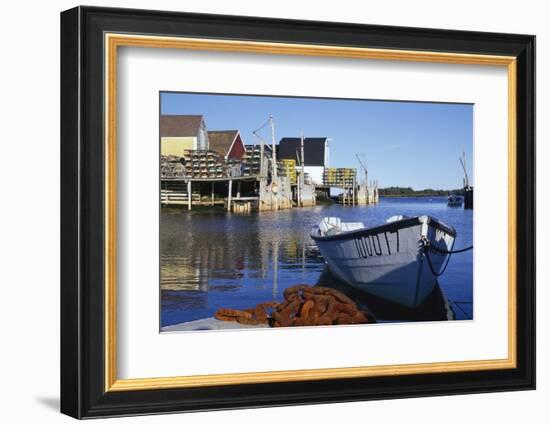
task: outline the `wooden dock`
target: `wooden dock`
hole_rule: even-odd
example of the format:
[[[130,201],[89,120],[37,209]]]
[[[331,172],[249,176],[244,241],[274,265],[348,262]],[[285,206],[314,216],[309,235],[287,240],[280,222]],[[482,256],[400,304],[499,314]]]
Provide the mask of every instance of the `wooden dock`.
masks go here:
[[[200,206],[206,206],[225,205],[227,210],[231,212],[231,206],[234,199],[241,199],[241,186],[242,182],[256,182],[260,180],[260,175],[252,175],[248,176],[238,176],[193,178],[177,177],[166,177],[161,179],[161,192],[160,197],[161,205],[166,206],[174,205],[187,206],[187,210],[191,210],[193,205]],[[210,183],[210,197],[201,196],[200,192],[193,192],[194,188],[194,184],[204,186],[205,183]],[[227,185],[227,197],[216,197],[216,183],[219,187],[222,183],[224,187]],[[235,198],[233,195],[233,185],[236,181],[236,188],[237,192]]]
[[[329,193],[330,189],[339,189],[343,191],[338,198],[338,202],[347,205],[366,205],[375,204],[379,202],[378,186],[366,186],[358,184],[348,185],[324,184],[322,185],[315,185],[315,190],[322,190]]]
[[[226,210],[232,212],[249,212],[253,210],[275,210],[292,208],[290,185],[286,177],[276,177],[273,182],[268,182],[267,178],[256,174],[245,176],[209,177],[192,178],[180,177],[161,178],[161,189],[160,200],[162,206],[186,206],[189,211],[194,206],[210,206],[223,205]]]
[[[232,212],[271,211],[296,207],[306,207],[316,205],[316,191],[325,191],[330,194],[330,189],[339,189],[343,191],[338,200],[342,204],[352,206],[374,204],[378,202],[378,188],[374,186],[366,186],[359,184],[346,185],[334,184],[292,184],[289,176],[276,177],[271,183],[266,177],[258,174],[236,176],[188,177],[182,176],[161,178],[160,202],[162,206],[183,206],[190,210],[195,206],[223,206],[227,211]]]
[[[323,190],[329,192],[332,187],[343,191],[338,201],[345,205],[362,205],[378,203],[378,191],[376,187],[372,187],[333,185],[305,185],[299,192],[296,185],[291,185],[287,177],[277,177],[275,193],[265,177],[256,174],[247,176],[186,178],[187,177],[169,177],[161,179],[160,201],[162,206],[183,206],[190,210],[195,206],[223,206],[227,211],[245,213],[257,210],[275,210],[295,207],[306,207],[315,205],[315,191]],[[292,201],[299,194],[299,198]]]

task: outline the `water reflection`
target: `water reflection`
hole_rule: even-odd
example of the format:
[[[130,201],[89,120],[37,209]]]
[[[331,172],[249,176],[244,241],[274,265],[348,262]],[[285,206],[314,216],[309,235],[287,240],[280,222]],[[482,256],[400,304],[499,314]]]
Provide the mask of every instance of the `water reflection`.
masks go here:
[[[447,209],[443,198],[441,202],[384,200],[377,206],[347,207],[336,205],[245,215],[228,214],[220,211],[185,211],[177,209],[163,209],[161,215],[161,325],[164,326],[209,317],[220,307],[244,309],[265,301],[281,301],[284,288],[300,283],[329,285],[351,294],[356,301],[370,311],[378,321],[441,320],[453,319],[453,309],[458,319],[467,318],[471,310],[472,288],[471,253],[459,259],[453,256],[447,272],[425,306],[412,312],[348,287],[334,279],[328,272],[316,246],[309,236],[309,230],[325,216],[341,216],[344,220],[362,221],[369,225],[378,224],[393,214],[432,214],[454,226],[458,230],[457,246],[466,245],[472,236],[471,211]],[[450,294],[463,303],[464,314],[444,297]]]
[[[319,286],[328,287],[336,289],[347,295],[354,300],[360,309],[368,312],[369,316],[377,322],[418,321],[428,321],[455,320],[455,314],[447,299],[443,293],[439,284],[437,284],[432,292],[421,305],[414,309],[411,309],[364,292],[356,289],[336,279],[326,268],[321,275],[317,284]]]

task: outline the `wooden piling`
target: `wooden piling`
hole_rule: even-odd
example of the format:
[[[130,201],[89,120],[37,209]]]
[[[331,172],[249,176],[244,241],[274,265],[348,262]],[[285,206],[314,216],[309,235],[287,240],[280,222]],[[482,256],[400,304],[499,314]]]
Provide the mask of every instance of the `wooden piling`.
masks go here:
[[[232,179],[229,179],[228,188],[229,186],[228,190],[227,211],[231,211],[232,193]]]
[[[471,187],[465,187],[464,190],[464,209],[473,209],[473,188]]]
[[[187,188],[188,204],[188,210],[191,210],[192,206],[192,191],[191,193],[192,187],[192,183],[190,179],[187,184]]]

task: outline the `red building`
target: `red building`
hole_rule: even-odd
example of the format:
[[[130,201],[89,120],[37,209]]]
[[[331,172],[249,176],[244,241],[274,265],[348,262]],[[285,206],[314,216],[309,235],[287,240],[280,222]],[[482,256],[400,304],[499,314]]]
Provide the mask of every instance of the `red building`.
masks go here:
[[[208,131],[209,146],[210,150],[214,151],[226,159],[241,159],[245,152],[245,148],[242,139],[238,130],[227,130],[225,131]]]

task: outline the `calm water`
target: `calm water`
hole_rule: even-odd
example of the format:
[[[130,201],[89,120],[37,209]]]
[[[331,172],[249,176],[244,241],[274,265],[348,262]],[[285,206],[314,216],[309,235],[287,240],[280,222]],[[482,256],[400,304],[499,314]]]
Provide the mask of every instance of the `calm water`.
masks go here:
[[[309,236],[310,229],[326,216],[339,216],[344,221],[363,221],[367,227],[383,223],[391,215],[431,215],[451,225],[458,231],[454,249],[472,245],[473,215],[471,210],[447,207],[445,198],[381,198],[379,205],[349,207],[335,204],[331,205],[247,215],[229,214],[219,211],[188,211],[177,209],[163,209],[161,215],[161,326],[165,326],[213,316],[219,307],[242,309],[252,307],[261,302],[274,300],[281,301],[283,289],[299,283],[330,285],[346,291],[353,290],[335,280],[327,271],[317,248]],[[471,319],[473,315],[472,294],[473,253],[469,252],[453,255],[445,274],[439,278],[439,285],[427,306],[420,311],[411,312],[372,297],[356,294],[358,303],[369,309],[378,321]]]

